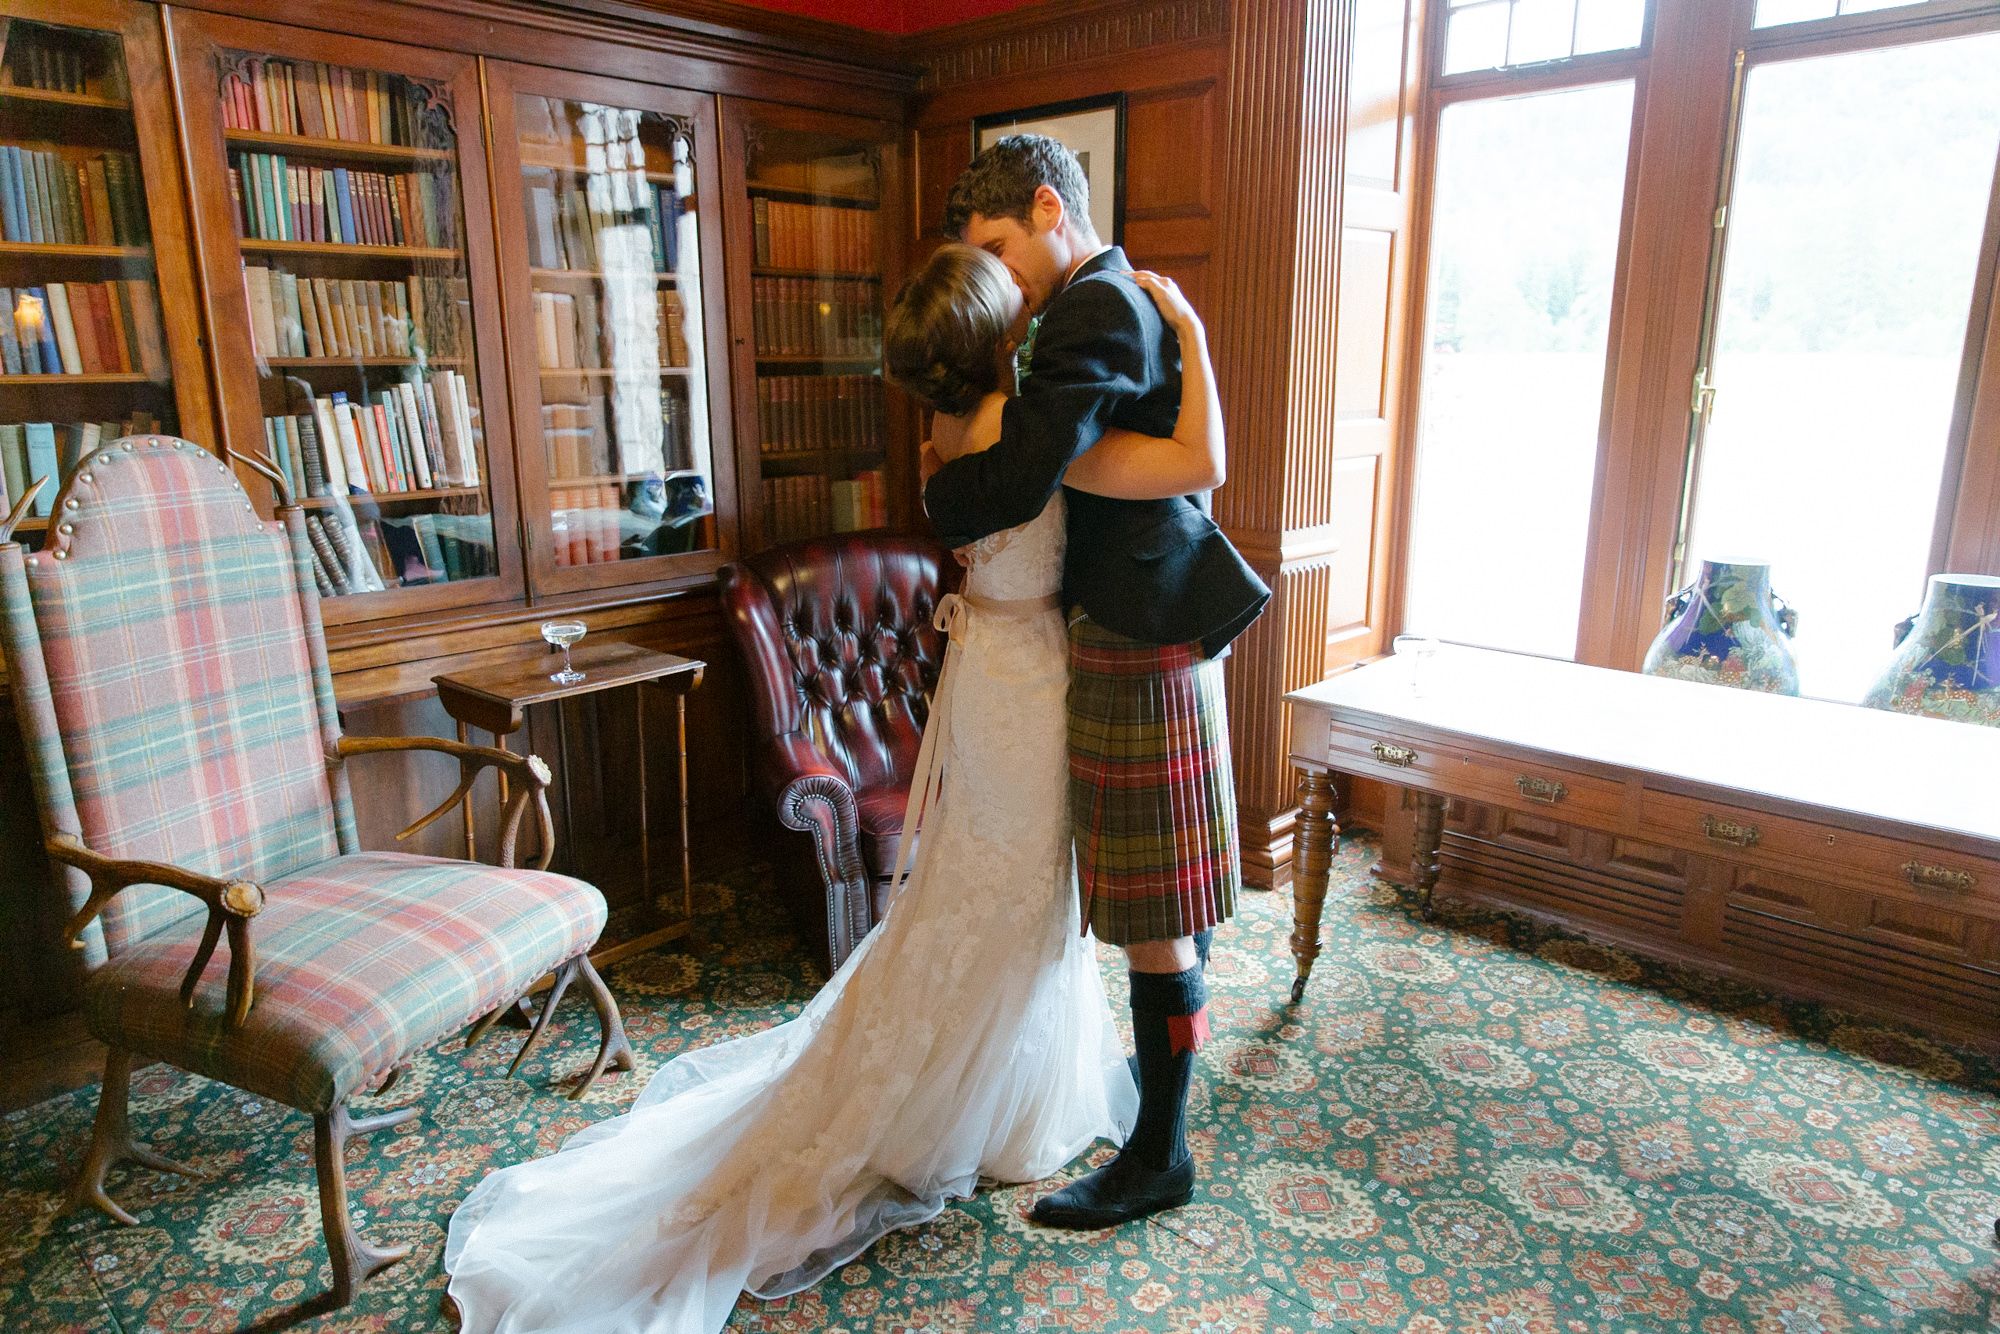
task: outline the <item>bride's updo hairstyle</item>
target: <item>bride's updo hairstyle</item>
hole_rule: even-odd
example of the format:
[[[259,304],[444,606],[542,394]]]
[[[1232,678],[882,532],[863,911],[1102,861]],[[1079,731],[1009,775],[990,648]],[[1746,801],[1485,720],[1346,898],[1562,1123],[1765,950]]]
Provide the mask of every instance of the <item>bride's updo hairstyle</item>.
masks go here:
[[[1018,291],[1006,267],[988,252],[965,244],[949,243],[941,246],[899,292],[885,322],[883,349],[885,374],[892,382],[936,411],[957,416],[970,411],[984,395],[999,389],[998,349],[1010,323],[1010,295]]]

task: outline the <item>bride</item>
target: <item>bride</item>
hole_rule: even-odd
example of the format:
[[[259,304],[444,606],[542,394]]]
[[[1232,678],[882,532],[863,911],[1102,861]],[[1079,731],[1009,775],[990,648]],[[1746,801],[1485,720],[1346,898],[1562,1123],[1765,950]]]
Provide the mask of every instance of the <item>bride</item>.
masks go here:
[[[1109,1013],[1091,939],[1080,932],[1066,799],[1066,635],[1059,595],[1065,538],[1060,494],[1035,520],[964,549],[965,592],[942,599],[937,617],[950,636],[904,829],[923,833],[886,916],[795,1020],[671,1060],[641,1093],[631,1111],[578,1132],[557,1155],[507,1168],[484,1179],[451,1219],[444,1260],[464,1331],[701,1334],[722,1330],[743,1290],[770,1299],[806,1289],[890,1231],[927,1221],[985,1179],[1016,1183],[1050,1176],[1102,1136],[1121,1142],[1131,1127],[1137,1095]],[[902,291],[884,329],[888,376],[935,410],[932,445],[945,459],[993,443],[1026,319],[1022,294],[1003,265],[984,250],[944,245]],[[1183,402],[1172,440],[1110,432],[1070,467],[1066,485],[1121,498],[1151,499],[1209,489],[1221,481],[1222,431],[1202,325],[1170,280],[1134,273],[1178,335],[1184,355]]]

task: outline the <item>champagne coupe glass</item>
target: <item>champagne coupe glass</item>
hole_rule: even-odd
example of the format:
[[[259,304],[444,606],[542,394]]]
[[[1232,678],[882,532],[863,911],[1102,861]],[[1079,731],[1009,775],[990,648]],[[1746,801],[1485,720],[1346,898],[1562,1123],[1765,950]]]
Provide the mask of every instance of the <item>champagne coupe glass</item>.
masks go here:
[[[546,642],[563,650],[564,660],[562,670],[550,674],[549,680],[566,686],[584,680],[587,674],[574,668],[571,658],[571,646],[582,639],[587,632],[587,626],[583,621],[569,620],[544,622],[540,627],[540,635]]]
[[[1392,642],[1392,651],[1399,656],[1407,656],[1411,662],[1410,679],[1411,695],[1419,697],[1423,695],[1423,680],[1428,670],[1426,665],[1438,651],[1439,643],[1436,639],[1420,635],[1404,634],[1396,636]]]

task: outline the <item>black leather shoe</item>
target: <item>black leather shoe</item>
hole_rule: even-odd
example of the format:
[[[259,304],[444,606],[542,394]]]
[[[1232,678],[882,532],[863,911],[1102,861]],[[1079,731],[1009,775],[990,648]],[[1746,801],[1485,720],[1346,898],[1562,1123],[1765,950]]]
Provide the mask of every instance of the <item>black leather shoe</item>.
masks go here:
[[[1165,1171],[1150,1168],[1123,1151],[1109,1163],[1037,1202],[1031,1213],[1031,1220],[1041,1225],[1078,1230],[1100,1230],[1186,1204],[1192,1199],[1195,1175],[1192,1155]]]

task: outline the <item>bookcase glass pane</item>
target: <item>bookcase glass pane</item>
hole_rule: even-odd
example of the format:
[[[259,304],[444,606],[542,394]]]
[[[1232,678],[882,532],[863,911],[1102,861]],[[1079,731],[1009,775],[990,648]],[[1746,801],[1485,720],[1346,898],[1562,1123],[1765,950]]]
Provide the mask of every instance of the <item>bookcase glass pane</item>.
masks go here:
[[[450,90],[401,74],[239,51],[224,51],[217,72],[232,205],[256,366],[265,447],[304,506],[320,593],[338,596],[493,577],[497,569],[487,461],[473,340],[454,116]]]
[[[561,567],[710,550],[717,545],[700,258],[691,122],[661,113],[530,94],[516,94],[517,119],[554,561]]]
[[[32,548],[44,539],[57,490],[84,456],[122,435],[179,430],[155,274],[148,216],[122,45],[115,33],[16,18],[0,20],[0,311],[0,487],[8,510],[37,479],[46,479],[17,535]]]
[[[746,131],[745,160],[753,223],[752,284],[764,538],[771,543],[887,526],[886,407],[880,375],[881,282],[879,254],[880,162],[877,144],[825,133],[752,124]]]

